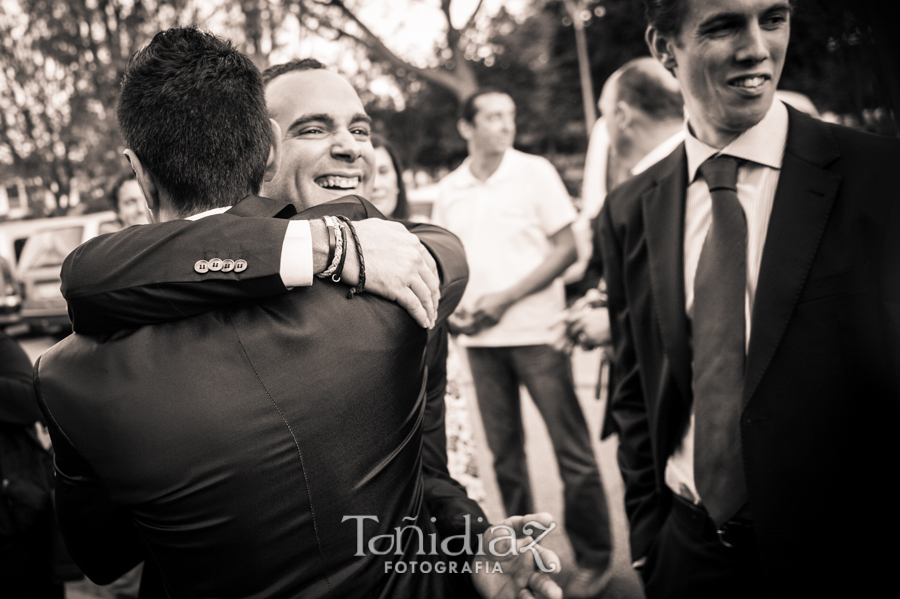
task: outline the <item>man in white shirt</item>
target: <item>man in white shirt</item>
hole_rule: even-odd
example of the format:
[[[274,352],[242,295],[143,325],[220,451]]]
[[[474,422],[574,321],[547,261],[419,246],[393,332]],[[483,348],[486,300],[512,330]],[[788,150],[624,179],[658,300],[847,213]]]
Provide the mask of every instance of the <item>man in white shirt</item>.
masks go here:
[[[888,575],[899,556],[894,540],[899,535],[893,484],[900,457],[896,431],[900,418],[900,194],[894,167],[900,162],[899,142],[819,122],[773,99],[788,46],[792,8],[788,0],[647,0],[647,40],[654,57],[680,80],[688,116],[683,147],[610,193],[600,217],[600,235],[616,359],[612,412],[620,432],[619,461],[625,484],[632,553],[650,599],[685,597],[875,596],[894,581]]]
[[[457,128],[468,144],[469,156],[463,164],[440,182],[434,220],[459,236],[466,250],[470,272],[469,285],[451,322],[467,347],[475,388],[507,515],[532,513],[533,506],[525,458],[519,387],[523,383],[542,414],[553,442],[565,488],[565,523],[580,569],[567,590],[567,596],[586,597],[599,593],[609,579],[610,539],[604,492],[590,442],[588,430],[575,393],[569,356],[555,348],[563,332],[558,318],[564,307],[564,291],[560,275],[575,260],[575,244],[571,226],[576,214],[558,173],[546,159],[512,149],[515,132],[515,103],[506,93],[482,90],[466,101]]]

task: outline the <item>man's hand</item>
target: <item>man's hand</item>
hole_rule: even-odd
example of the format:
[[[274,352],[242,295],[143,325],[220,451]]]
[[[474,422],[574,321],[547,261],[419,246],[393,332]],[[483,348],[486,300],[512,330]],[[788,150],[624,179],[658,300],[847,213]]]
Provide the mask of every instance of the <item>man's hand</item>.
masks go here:
[[[423,327],[432,328],[435,322],[440,294],[437,266],[433,258],[420,241],[401,224],[381,219],[367,219],[354,223],[362,250],[365,267],[365,290],[400,304]],[[350,250],[345,260],[342,281],[355,286],[359,280],[359,260],[354,243],[344,244]]]
[[[567,329],[567,336],[575,343],[587,350],[591,350],[597,347],[611,345],[611,336],[608,312],[606,308],[588,308],[580,310],[568,312],[566,317]]]
[[[478,325],[474,320],[472,314],[464,310],[458,310],[450,315],[447,322],[448,326],[448,331],[453,335],[476,335],[483,327]]]
[[[472,581],[479,593],[486,599],[522,599],[529,598],[562,599],[563,595],[562,589],[549,577],[548,572],[558,572],[560,560],[554,552],[535,543],[531,535],[535,535],[540,539],[553,525],[552,516],[547,513],[510,517],[484,532],[485,555],[476,555],[474,561],[483,561],[483,567],[473,567]],[[515,549],[510,549],[509,538],[515,535]],[[494,562],[499,562],[502,572],[494,572]]]
[[[472,314],[472,319],[474,323],[479,329],[488,328],[496,325],[505,313],[514,302],[511,300],[506,292],[497,292],[483,296],[476,301],[474,307]]]

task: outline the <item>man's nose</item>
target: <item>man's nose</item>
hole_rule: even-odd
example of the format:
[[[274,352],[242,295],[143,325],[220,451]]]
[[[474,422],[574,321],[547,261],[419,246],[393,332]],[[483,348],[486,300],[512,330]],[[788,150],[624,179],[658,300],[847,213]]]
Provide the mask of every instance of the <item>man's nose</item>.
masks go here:
[[[765,37],[765,32],[760,26],[758,22],[752,21],[746,28],[740,40],[741,44],[736,53],[736,59],[740,62],[749,62],[756,64],[762,62],[769,57],[769,52]]]
[[[350,162],[356,161],[361,156],[362,150],[360,143],[352,133],[346,130],[335,132],[333,138],[332,151],[332,156]]]

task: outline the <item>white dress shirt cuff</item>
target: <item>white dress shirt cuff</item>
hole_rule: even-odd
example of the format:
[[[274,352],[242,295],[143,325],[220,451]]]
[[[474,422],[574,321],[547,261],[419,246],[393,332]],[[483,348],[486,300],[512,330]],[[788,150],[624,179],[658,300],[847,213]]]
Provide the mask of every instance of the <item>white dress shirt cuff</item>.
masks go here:
[[[311,286],[313,281],[313,254],[311,230],[307,220],[292,220],[288,224],[283,244],[280,265],[280,273],[283,284],[289,288],[294,287]]]

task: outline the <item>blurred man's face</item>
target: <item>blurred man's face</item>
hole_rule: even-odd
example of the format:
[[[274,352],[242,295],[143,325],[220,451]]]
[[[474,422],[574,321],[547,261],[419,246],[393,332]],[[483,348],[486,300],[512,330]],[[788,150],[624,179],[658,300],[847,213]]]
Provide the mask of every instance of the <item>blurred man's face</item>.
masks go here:
[[[787,0],[686,0],[681,30],[676,36],[667,39],[667,48],[674,60],[674,72],[681,85],[692,131],[702,141],[719,149],[739,134],[755,125],[764,117],[771,105],[782,70],[790,34],[790,6]]]
[[[374,150],[370,141],[371,121],[354,89],[342,76],[323,69],[288,72],[272,80],[265,89],[269,114],[280,126],[282,134],[282,152],[278,170],[274,178],[263,185],[262,194],[273,199],[291,202],[300,210],[351,194],[370,196],[374,167]]]
[[[119,188],[117,195],[117,213],[126,228],[127,226],[149,224],[146,203],[137,180],[130,179],[124,182]]]
[[[464,136],[469,142],[474,144],[476,150],[488,154],[500,154],[512,147],[515,137],[515,121],[516,109],[513,101],[510,96],[500,93],[488,93],[475,99],[476,113],[472,123],[464,123]]]

